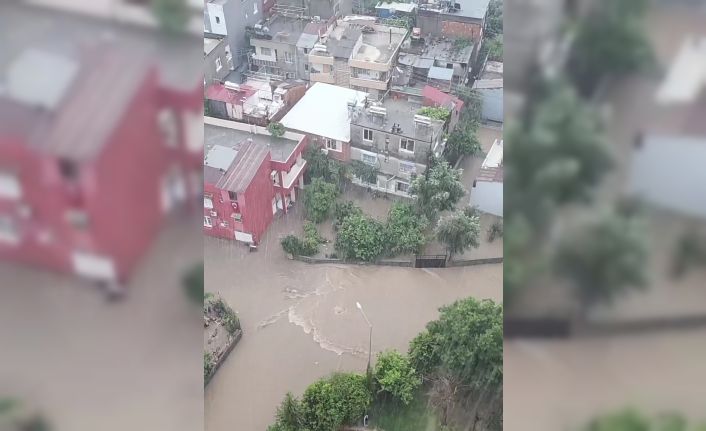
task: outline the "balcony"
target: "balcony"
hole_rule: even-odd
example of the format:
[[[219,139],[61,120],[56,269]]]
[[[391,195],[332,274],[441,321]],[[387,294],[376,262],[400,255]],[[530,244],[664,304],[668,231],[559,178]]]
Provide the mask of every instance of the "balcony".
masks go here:
[[[355,78],[351,77],[350,80],[350,85],[365,88],[380,90],[386,90],[388,87],[388,81],[386,80],[384,81],[372,79],[359,78]]]
[[[289,172],[285,173],[283,176],[284,189],[288,190],[292,188],[295,184],[306,165],[306,160],[302,159],[293,165]]]

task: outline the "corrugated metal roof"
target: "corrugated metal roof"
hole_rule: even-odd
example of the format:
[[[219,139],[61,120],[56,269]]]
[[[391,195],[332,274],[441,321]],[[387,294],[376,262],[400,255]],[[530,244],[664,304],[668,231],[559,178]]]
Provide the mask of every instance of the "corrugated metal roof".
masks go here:
[[[103,47],[86,56],[69,94],[52,121],[47,122],[30,141],[32,145],[61,158],[78,161],[94,158],[108,142],[110,137],[123,117],[149,72],[149,61],[137,53]]]
[[[453,78],[453,69],[448,68],[444,68],[433,66],[429,68],[428,78],[433,79],[449,81]]]
[[[266,147],[258,145],[252,142],[246,141],[239,149],[234,161],[223,177],[218,182],[215,186],[221,189],[239,193],[244,192],[252,180],[269,153],[269,151]]]

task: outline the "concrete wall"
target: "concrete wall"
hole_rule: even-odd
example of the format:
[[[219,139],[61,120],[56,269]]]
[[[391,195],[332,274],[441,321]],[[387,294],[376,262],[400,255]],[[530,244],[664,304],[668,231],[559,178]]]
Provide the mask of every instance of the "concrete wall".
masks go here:
[[[497,89],[479,89],[478,91],[482,96],[482,119],[502,123],[504,118],[503,97],[503,88]]]
[[[425,165],[427,160],[427,154],[432,148],[432,142],[415,139],[414,153],[405,152],[400,150],[400,142],[403,137],[398,135],[393,134],[388,131],[384,131],[377,129],[373,129],[373,142],[363,140],[363,130],[368,128],[353,124],[351,127],[351,145],[370,151],[383,153],[386,149],[386,135],[389,136],[389,144],[387,150],[390,156],[400,159]]]
[[[477,182],[475,187],[471,188],[470,197],[470,206],[476,206],[480,211],[503,217],[503,183],[497,182],[490,182],[480,181],[482,182]]]
[[[227,45],[225,39],[204,58],[204,77],[206,81],[206,85],[209,85],[214,82],[223,82],[226,76],[230,73],[232,65],[232,59],[230,62],[226,55],[226,47]],[[219,58],[221,63],[221,69],[217,71],[216,59]]]

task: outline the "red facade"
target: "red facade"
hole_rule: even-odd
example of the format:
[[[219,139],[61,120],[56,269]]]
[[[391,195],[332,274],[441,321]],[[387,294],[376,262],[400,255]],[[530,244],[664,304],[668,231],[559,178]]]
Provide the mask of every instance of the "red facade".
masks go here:
[[[147,66],[137,79],[121,110],[109,113],[114,115],[100,142],[91,143],[96,151],[84,156],[69,157],[33,142],[30,134],[0,127],[0,171],[13,184],[19,184],[20,196],[0,196],[0,214],[3,224],[5,240],[0,240],[0,258],[102,280],[125,281],[151,244],[165,216],[165,190],[182,189],[181,198],[186,201],[188,195],[196,196],[203,154],[189,138],[195,134],[186,132],[203,110],[200,84],[195,79],[193,91],[162,88],[157,70]],[[64,106],[73,103],[84,106],[86,118],[67,119],[65,123],[79,131],[91,126],[91,115],[101,114],[83,100],[72,100],[77,93],[69,92],[51,121],[60,121],[65,111]],[[162,112],[170,112],[175,128],[174,139],[168,141],[159,120]],[[109,94],[112,89],[98,87],[86,91],[93,94]],[[50,144],[55,135],[50,134],[42,138]],[[0,100],[0,105],[10,106],[15,102]],[[69,148],[67,154],[80,151]]]

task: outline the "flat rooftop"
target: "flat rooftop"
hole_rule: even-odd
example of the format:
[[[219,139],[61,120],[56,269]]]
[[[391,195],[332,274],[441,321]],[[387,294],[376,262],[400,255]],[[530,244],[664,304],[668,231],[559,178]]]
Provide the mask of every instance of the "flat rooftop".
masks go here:
[[[434,11],[443,14],[447,14],[482,20],[486,14],[490,0],[455,0],[454,3],[458,5],[452,12],[447,8],[442,7],[438,1],[428,4],[420,5],[420,9]]]
[[[129,52],[135,52],[153,60],[159,71],[160,80],[165,86],[178,89],[192,90],[197,87],[202,80],[202,63],[184,60],[188,58],[202,58],[199,50],[201,43],[199,37],[191,35],[172,36],[168,38],[156,31],[137,26],[115,23],[103,19],[11,2],[0,2],[0,38],[2,45],[0,52],[0,86],[4,81],[6,72],[12,63],[27,49],[36,49],[49,52],[77,62],[81,59],[81,53],[88,48],[111,44]],[[45,70],[46,79],[52,79],[52,70]]]
[[[407,137],[428,142],[431,142],[433,136],[437,136],[441,131],[443,127],[443,122],[438,120],[432,120],[432,124],[431,128],[425,127],[419,127],[415,125],[414,117],[423,106],[421,103],[416,103],[401,99],[394,99],[388,98],[376,106],[385,108],[386,112],[385,116],[373,113],[369,109],[362,109],[354,119],[353,124],[368,128],[379,130],[383,130],[388,133]],[[392,132],[392,128],[393,124],[399,125],[401,131]]]
[[[432,59],[438,61],[450,63],[460,63],[469,64],[474,47],[474,43],[467,40],[458,40],[454,41],[446,39],[437,38],[432,40],[424,46],[423,50],[419,56],[423,59]]]
[[[214,148],[219,146],[233,149],[237,151],[245,142],[251,141],[256,145],[268,148],[274,161],[286,161],[298,144],[297,140],[282,137],[277,138],[267,135],[250,133],[247,131],[218,126],[210,124],[204,124],[204,136],[205,150],[207,154]]]
[[[280,15],[274,15],[274,16],[265,21],[261,21],[259,24],[268,29],[265,33],[272,37],[271,41],[273,42],[284,43],[292,45],[296,45],[298,41],[309,21],[303,19],[287,17]],[[253,39],[258,39],[261,37],[256,36],[252,36]]]
[[[363,38],[361,46],[353,54],[352,59],[357,60],[368,61],[380,63],[387,63],[399,49],[407,34],[407,30],[397,27],[374,24],[366,26],[374,31],[362,31]],[[348,24],[357,26],[357,24]]]

